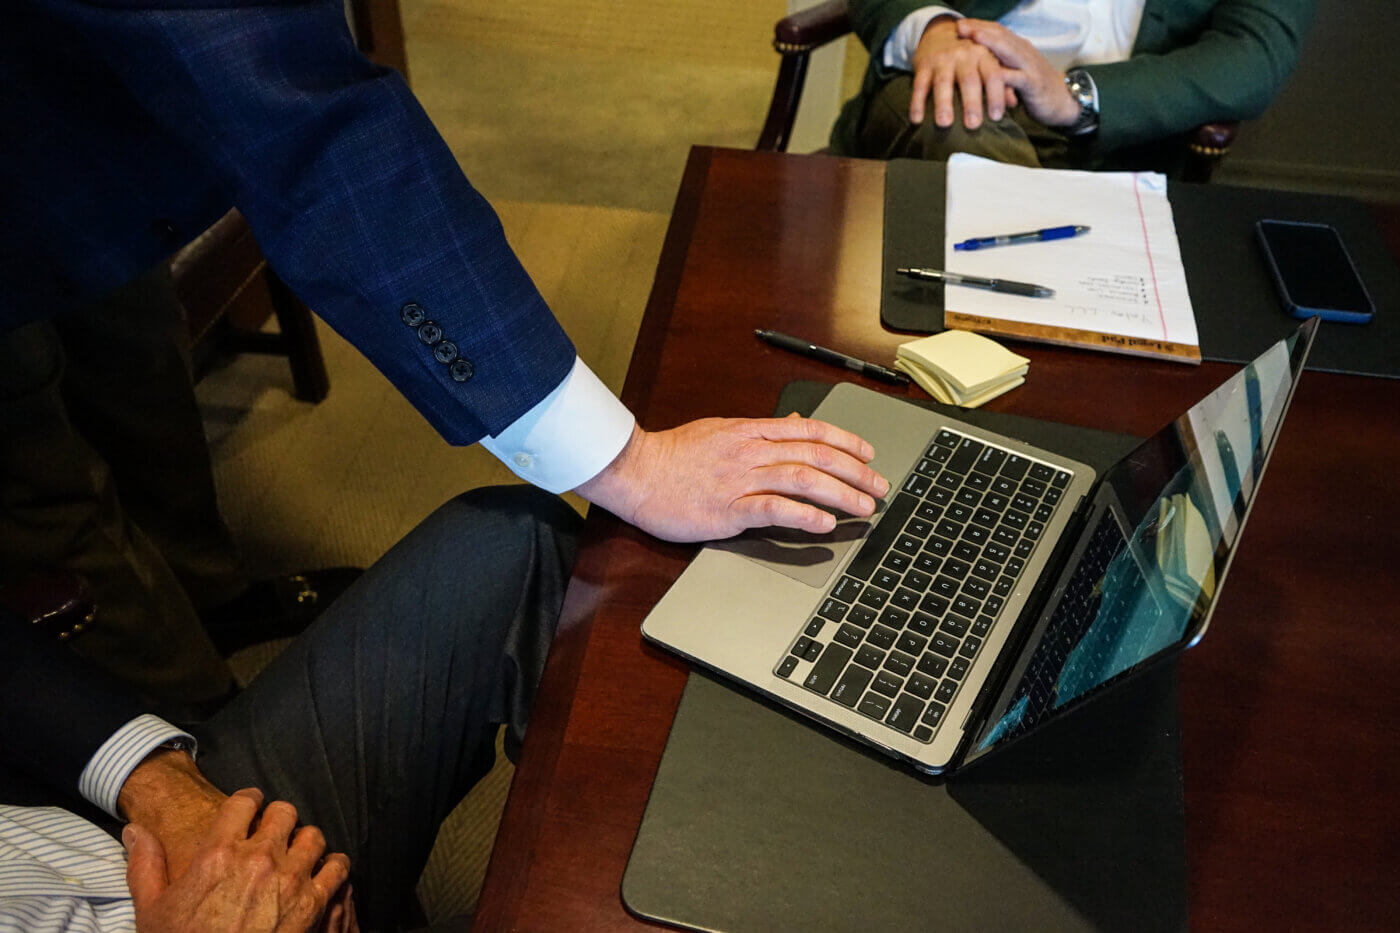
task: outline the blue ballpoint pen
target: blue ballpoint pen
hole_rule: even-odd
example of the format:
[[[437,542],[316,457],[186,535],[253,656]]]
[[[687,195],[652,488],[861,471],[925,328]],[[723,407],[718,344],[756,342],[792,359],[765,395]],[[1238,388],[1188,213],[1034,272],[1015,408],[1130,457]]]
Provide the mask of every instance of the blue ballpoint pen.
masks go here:
[[[1074,237],[1089,232],[1090,227],[1085,225],[1068,225],[1018,233],[969,239],[954,245],[955,250],[975,250],[983,248],[1029,242],[1037,242]]]

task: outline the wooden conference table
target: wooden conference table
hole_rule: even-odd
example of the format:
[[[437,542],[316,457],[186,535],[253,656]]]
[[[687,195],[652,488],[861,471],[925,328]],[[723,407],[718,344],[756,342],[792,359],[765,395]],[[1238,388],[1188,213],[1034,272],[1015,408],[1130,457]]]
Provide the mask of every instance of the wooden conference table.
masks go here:
[[[1393,477],[1400,454],[1400,380],[1308,373],[1302,380],[1207,639],[1181,659],[1179,674],[1191,926],[1203,929],[1400,929],[1400,751],[1400,500]],[[753,327],[777,328],[870,360],[889,360],[906,336],[882,330],[879,318],[883,163],[697,148],[689,160],[622,396],[645,428],[662,429],[705,415],[768,416],[785,384],[796,379],[839,381],[842,371],[767,347],[752,336]],[[600,510],[593,511],[476,914],[476,930],[587,931],[644,928],[621,904],[619,886],[688,670],[684,662],[642,642],[639,623],[694,554],[694,548],[656,542]],[[1238,368],[1209,362],[1198,367],[1024,344],[1015,348],[1032,359],[1028,385],[988,404],[990,409],[1138,435],[1151,434]],[[1400,225],[1387,213],[1391,250],[1400,256]]]

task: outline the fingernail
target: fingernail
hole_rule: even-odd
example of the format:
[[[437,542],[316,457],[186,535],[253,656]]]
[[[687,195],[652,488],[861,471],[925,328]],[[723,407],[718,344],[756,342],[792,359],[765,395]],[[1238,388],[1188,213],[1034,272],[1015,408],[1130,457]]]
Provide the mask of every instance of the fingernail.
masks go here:
[[[865,512],[873,513],[875,506],[874,500],[868,496],[862,495],[860,501],[861,507]]]
[[[123,828],[121,836],[123,845],[129,853],[132,847],[133,847],[136,835],[130,824]]]
[[[881,496],[885,495],[890,489],[891,485],[889,481],[883,477],[877,477],[876,488],[878,489]]]

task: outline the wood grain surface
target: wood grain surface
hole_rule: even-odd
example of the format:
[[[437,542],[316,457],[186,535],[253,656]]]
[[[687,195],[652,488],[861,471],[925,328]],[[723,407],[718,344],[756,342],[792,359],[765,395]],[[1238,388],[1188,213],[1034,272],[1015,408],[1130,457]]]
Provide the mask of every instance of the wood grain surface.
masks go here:
[[[1308,373],[1302,380],[1207,637],[1180,664],[1191,926],[1203,930],[1400,928],[1400,793],[1396,735],[1400,720],[1399,500],[1392,477],[1400,452],[1400,381]],[[751,335],[755,326],[782,330],[872,361],[890,361],[905,336],[881,329],[878,312],[884,167],[881,163],[700,148],[690,156],[623,396],[647,429],[664,428],[705,415],[767,415],[784,384],[795,379],[838,381],[843,372],[763,345]],[[590,931],[643,928],[621,905],[619,885],[686,674],[685,663],[641,642],[640,621],[693,555],[693,548],[659,543],[594,509],[476,916],[476,930]],[[1014,349],[1032,358],[1027,383],[987,408],[1139,435],[1151,434],[1236,370],[1224,364],[1181,364],[1020,343]],[[1400,251],[1400,223],[1394,209],[1377,211],[1395,250]]]

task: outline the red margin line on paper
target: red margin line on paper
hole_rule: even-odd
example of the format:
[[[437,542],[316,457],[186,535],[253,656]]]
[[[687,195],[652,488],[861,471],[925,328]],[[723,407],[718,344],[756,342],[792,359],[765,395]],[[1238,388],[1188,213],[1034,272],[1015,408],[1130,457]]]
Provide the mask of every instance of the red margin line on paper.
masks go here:
[[[1133,184],[1150,271],[1153,279],[1154,295],[1158,307],[1159,317],[1162,327],[1162,339],[1167,340],[1167,329],[1155,272],[1155,264],[1153,260],[1138,183],[1140,172],[1133,172]]]

